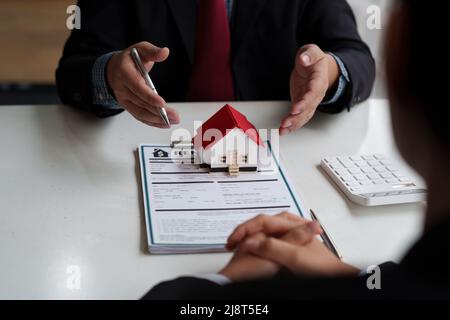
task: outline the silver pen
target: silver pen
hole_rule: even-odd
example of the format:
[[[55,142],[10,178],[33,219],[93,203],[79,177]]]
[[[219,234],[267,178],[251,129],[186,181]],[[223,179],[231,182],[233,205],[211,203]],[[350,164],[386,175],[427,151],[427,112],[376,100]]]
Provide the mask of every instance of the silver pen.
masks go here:
[[[137,67],[137,68],[147,84],[155,94],[159,94],[158,93],[146,69],[141,60],[138,52],[136,48],[132,48],[131,53],[132,58]],[[168,118],[167,113],[164,107],[160,108],[157,109],[159,109],[159,113],[160,115],[167,127],[170,127],[170,122]]]
[[[341,260],[344,258],[338,250],[335,244],[321,222],[319,221],[317,216],[311,208],[310,212],[313,219],[314,220],[318,222],[321,227],[323,232],[321,236],[322,239],[325,245]]]

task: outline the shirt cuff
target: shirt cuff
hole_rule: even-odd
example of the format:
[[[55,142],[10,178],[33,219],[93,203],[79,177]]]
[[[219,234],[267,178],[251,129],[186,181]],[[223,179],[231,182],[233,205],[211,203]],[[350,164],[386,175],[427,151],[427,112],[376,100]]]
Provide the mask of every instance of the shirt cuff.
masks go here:
[[[338,80],[338,84],[335,92],[328,101],[322,101],[321,105],[327,105],[335,103],[339,100],[344,93],[347,87],[350,82],[350,79],[348,71],[343,62],[339,57],[334,54],[330,52],[326,52],[329,54],[333,57],[338,65],[340,72],[340,76]]]
[[[92,69],[93,100],[93,105],[100,105],[106,108],[114,110],[121,110],[122,108],[111,94],[108,87],[105,76],[105,72],[106,66],[109,60],[113,55],[120,51],[115,51],[103,55],[98,58],[95,62]]]
[[[219,274],[207,274],[200,276],[196,276],[196,278],[208,280],[222,286],[226,285],[231,283],[231,280],[227,277],[223,275]]]

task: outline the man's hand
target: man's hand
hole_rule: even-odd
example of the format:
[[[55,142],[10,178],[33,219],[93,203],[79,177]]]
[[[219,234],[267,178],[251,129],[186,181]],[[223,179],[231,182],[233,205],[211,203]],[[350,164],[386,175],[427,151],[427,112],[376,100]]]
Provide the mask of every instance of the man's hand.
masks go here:
[[[260,258],[252,254],[250,254],[238,248],[230,261],[219,273],[225,276],[233,282],[246,281],[271,277],[278,273],[281,267],[277,264],[267,259]],[[259,233],[252,236],[258,241],[262,241],[266,239],[266,235]]]
[[[237,248],[236,253],[230,262],[220,273],[235,281],[251,280],[270,277],[276,274],[283,266],[295,274],[328,276],[346,274],[358,274],[358,270],[342,262],[315,237],[323,232],[319,224],[314,221],[310,221],[285,212],[275,216],[260,215],[238,226],[228,239],[227,248],[231,250]]]
[[[309,223],[309,221],[296,215],[291,214],[287,212],[282,212],[282,213],[272,216],[261,214],[243,223],[237,227],[235,229],[228,238],[226,247],[229,251],[234,249],[247,238],[256,234],[262,233],[268,236],[281,237],[287,234],[291,230],[299,226],[305,225]]]
[[[305,244],[304,239],[308,239],[313,233],[304,225],[293,229],[280,239],[269,237],[264,238],[252,236],[245,241],[241,246],[241,250],[259,257],[273,262],[290,270],[293,274],[315,276],[357,275],[359,270],[341,261],[320,241],[315,237],[310,241]]]
[[[234,282],[248,280],[267,278],[273,276],[280,271],[281,265],[267,259],[261,258],[247,252],[245,247],[239,247],[237,243],[245,239],[249,239],[258,243],[266,241],[269,235],[282,235],[286,233],[297,226],[302,226],[303,233],[297,233],[296,243],[300,245],[304,245],[312,241],[317,234],[321,232],[316,222],[311,222],[296,216],[286,213],[282,213],[276,216],[271,216],[261,215],[243,224],[237,228],[230,237],[227,246],[229,250],[237,248],[236,253],[226,267],[219,273],[224,275]]]
[[[271,261],[288,269],[293,273],[299,275],[322,276],[357,275],[359,270],[349,265],[344,263],[335,256],[322,242],[317,239],[313,239],[309,244],[303,245],[298,245],[296,238],[305,231],[299,227],[290,232],[285,238],[281,239],[270,237],[263,239],[250,238],[242,245],[242,250],[264,259]]]
[[[284,135],[294,131],[304,126],[313,116],[318,106],[319,106],[329,89],[334,87],[339,77],[339,68],[334,58],[330,55],[325,53],[317,46],[312,44],[301,47],[296,55],[295,66],[291,74],[290,83],[290,92],[292,105],[290,114],[282,120],[280,130],[280,135]]]
[[[153,92],[146,84],[135,65],[130,53],[134,46],[138,51],[143,63],[148,71],[151,70],[155,62],[161,62],[167,59],[169,52],[169,48],[159,48],[147,42],[140,42],[119,53],[112,56],[107,65],[106,72],[107,81],[118,103],[134,116],[138,120],[153,127],[165,128],[166,126],[160,116],[158,108],[165,107],[166,103],[163,98]],[[179,123],[179,115],[174,109],[166,108],[170,123],[175,124]]]

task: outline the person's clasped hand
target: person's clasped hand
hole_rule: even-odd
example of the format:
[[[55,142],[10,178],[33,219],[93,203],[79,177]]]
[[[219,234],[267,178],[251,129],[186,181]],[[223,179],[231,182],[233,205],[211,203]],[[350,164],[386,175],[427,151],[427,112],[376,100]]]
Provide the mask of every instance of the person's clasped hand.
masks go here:
[[[109,61],[106,68],[106,76],[108,84],[118,103],[130,113],[138,120],[148,125],[160,128],[165,128],[166,126],[159,113],[159,108],[166,107],[166,111],[171,124],[177,124],[181,121],[179,115],[174,109],[167,107],[164,99],[149,88],[135,65],[130,53],[133,47],[137,49],[144,65],[149,72],[152,69],[155,63],[165,61],[169,55],[169,49],[155,46],[148,42],[140,42],[120,52],[113,55]]]
[[[227,250],[236,250],[235,254],[229,263],[220,273],[234,282],[272,277],[279,272],[281,268],[287,268],[292,274],[303,275],[309,275],[332,276],[346,274],[356,274],[360,271],[355,268],[344,263],[335,256],[317,237],[322,231],[319,224],[314,221],[309,221],[288,213],[283,213],[274,216],[261,215],[238,226],[228,239]]]
[[[325,53],[316,45],[312,44],[304,46],[298,50],[295,60],[295,65],[291,74],[290,81],[291,111],[289,115],[282,120],[280,130],[280,135],[285,135],[294,131],[302,127],[311,120],[315,113],[317,108],[323,100],[329,90],[334,87],[338,80],[340,72],[336,61],[332,55]]]

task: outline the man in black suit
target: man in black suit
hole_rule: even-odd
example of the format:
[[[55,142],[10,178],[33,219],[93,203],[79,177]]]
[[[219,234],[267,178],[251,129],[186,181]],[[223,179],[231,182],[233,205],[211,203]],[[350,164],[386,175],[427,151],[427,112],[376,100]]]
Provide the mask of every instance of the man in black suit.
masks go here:
[[[345,0],[146,0],[80,0],[81,16],[81,29],[73,31],[66,44],[56,75],[59,96],[64,103],[89,110],[100,116],[114,115],[126,109],[139,120],[152,126],[164,127],[157,110],[169,101],[291,100],[292,108],[280,124],[280,133],[285,134],[303,126],[314,114],[317,108],[325,112],[338,112],[366,99],[370,94],[376,69],[369,48],[360,39],[352,11]],[[133,46],[137,48],[158,89],[160,96],[151,91],[137,71],[130,57],[130,51]],[[180,121],[178,113],[173,108],[166,108],[172,124]]]
[[[308,222],[285,213],[274,217],[260,216],[238,227],[229,238],[228,249],[236,249],[235,255],[228,265],[215,277],[200,278],[182,278],[157,285],[144,297],[151,299],[195,298],[216,299],[258,298],[293,299],[299,298],[316,299],[324,298],[381,299],[396,299],[413,298],[436,299],[450,298],[450,277],[448,253],[450,249],[450,199],[448,195],[448,184],[450,180],[450,130],[447,117],[443,116],[442,107],[448,107],[444,92],[448,90],[446,81],[438,81],[442,75],[449,74],[448,65],[433,66],[430,55],[445,51],[446,45],[441,39],[437,30],[446,30],[446,13],[436,0],[425,4],[419,0],[401,0],[394,11],[387,36],[386,49],[388,85],[395,138],[402,155],[425,179],[428,185],[428,204],[424,222],[424,234],[398,265],[391,264],[381,265],[380,290],[370,290],[367,284],[368,275],[361,275],[360,271],[340,261],[314,236],[322,231],[315,222]],[[424,44],[433,44],[433,51],[424,51]],[[291,275],[278,275],[282,268],[290,271]]]

